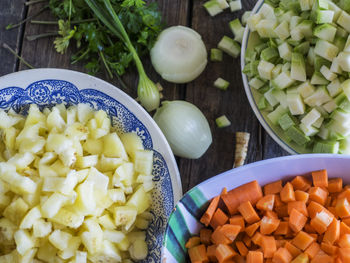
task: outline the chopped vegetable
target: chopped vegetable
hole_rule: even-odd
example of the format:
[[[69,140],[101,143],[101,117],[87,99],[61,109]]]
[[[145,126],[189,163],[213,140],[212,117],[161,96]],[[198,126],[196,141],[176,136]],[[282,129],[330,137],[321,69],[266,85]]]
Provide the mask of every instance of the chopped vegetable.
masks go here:
[[[222,90],[227,90],[227,89],[230,84],[229,82],[221,78],[219,78],[214,82],[214,86]]]
[[[338,178],[328,179],[327,170],[312,171],[309,176],[296,176],[284,185],[279,181],[273,182],[264,186],[264,197],[259,185],[254,181],[240,186],[227,192],[226,187],[221,194],[213,198],[201,221],[207,228],[200,229],[200,237],[194,236],[189,239],[186,246],[204,246],[201,250],[207,249],[208,262],[249,262],[254,263],[261,262],[283,263],[334,262],[349,262],[340,260],[349,260],[350,236],[350,207],[348,200],[350,196],[350,187],[342,187],[342,180]],[[326,202],[313,196],[318,195],[319,189],[326,193]],[[222,200],[225,205],[220,204]]]
[[[224,11],[223,10],[220,5],[218,1],[216,0],[212,0],[205,2],[203,5],[205,9],[206,9],[210,16],[215,16],[220,13]]]
[[[220,49],[214,48],[211,49],[210,57],[211,61],[221,62],[223,58],[223,53]]]
[[[209,125],[203,113],[195,106],[189,102],[181,101],[164,101],[162,105],[156,112],[154,116],[155,121],[163,132],[169,143],[175,155],[187,158],[194,159],[201,157],[212,143],[212,137]]]
[[[250,137],[250,134],[245,132],[236,132],[236,141],[235,156],[234,163],[233,167],[238,167],[243,165],[245,161],[247,154],[248,150],[248,146]]]
[[[218,44],[218,48],[226,53],[231,56],[235,58],[239,56],[241,49],[240,45],[234,40],[226,36],[224,36]]]
[[[204,70],[207,64],[207,51],[200,35],[192,29],[184,26],[174,26],[168,28],[161,32],[154,46],[151,50],[150,53],[152,64],[157,72],[162,76],[162,78],[168,81],[176,83],[186,83],[191,81],[198,77]]]
[[[231,0],[229,4],[231,12],[238,11],[236,10],[240,10],[242,9],[242,5],[241,0],[233,0],[232,2]]]

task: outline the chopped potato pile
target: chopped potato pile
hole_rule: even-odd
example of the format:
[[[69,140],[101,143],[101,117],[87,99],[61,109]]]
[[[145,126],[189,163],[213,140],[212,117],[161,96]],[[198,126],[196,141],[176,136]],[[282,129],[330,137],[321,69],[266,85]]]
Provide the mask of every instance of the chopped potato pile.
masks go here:
[[[38,262],[68,262],[72,263],[99,262],[129,262],[146,258],[148,253],[145,230],[148,226],[151,215],[148,211],[151,203],[153,152],[144,149],[140,138],[134,133],[127,133],[120,135],[112,131],[111,122],[105,111],[95,111],[86,104],[78,104],[67,109],[62,105],[57,105],[50,110],[46,107],[42,113],[36,105],[30,105],[27,117],[11,112],[0,111],[0,128],[2,136],[0,147],[0,262]]]

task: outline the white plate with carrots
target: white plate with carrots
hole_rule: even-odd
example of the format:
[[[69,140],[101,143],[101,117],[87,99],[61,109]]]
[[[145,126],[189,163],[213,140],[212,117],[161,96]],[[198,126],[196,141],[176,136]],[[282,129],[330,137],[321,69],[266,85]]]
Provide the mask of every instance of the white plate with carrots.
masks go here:
[[[162,262],[171,263],[207,263],[211,262],[228,263],[240,262],[253,263],[271,262],[276,263],[300,263],[315,262],[319,263],[328,262],[341,263],[350,262],[350,186],[346,185],[350,182],[350,156],[319,154],[282,157],[258,162],[234,169],[205,181],[186,193],[177,205],[169,220],[164,240],[162,254]]]

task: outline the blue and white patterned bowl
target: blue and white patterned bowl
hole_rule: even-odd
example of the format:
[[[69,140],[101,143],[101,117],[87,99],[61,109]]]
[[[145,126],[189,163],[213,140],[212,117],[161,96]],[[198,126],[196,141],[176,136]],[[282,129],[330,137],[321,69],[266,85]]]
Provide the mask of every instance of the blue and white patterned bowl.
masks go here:
[[[154,151],[154,174],[155,188],[152,195],[153,201],[151,211],[153,218],[147,232],[147,241],[149,249],[148,257],[142,262],[153,263],[160,263],[163,236],[169,216],[174,206],[182,195],[180,176],[174,156],[164,136],[149,114],[134,100],[122,91],[107,82],[83,73],[59,69],[36,69],[13,73],[0,78],[0,108],[7,110],[11,108],[17,112],[25,114],[30,104],[37,104],[40,108],[62,103],[70,105],[81,103],[89,103],[93,108],[105,110],[112,119],[113,125],[121,132],[136,132],[142,139],[144,147]]]
[[[278,180],[288,180],[297,175],[304,175],[316,170],[327,169],[329,177],[342,177],[345,183],[350,183],[350,177],[349,171],[350,167],[350,156],[325,154],[308,154],[304,155],[295,155],[277,158],[261,161],[236,168],[214,177],[198,185],[186,193],[176,206],[169,220],[165,235],[162,253],[162,263],[185,263],[189,261],[185,244],[191,235],[198,235],[200,230],[203,226],[199,221],[204,212],[208,206],[210,200],[221,193],[222,189],[225,187],[229,190],[251,181],[256,180],[262,185]]]

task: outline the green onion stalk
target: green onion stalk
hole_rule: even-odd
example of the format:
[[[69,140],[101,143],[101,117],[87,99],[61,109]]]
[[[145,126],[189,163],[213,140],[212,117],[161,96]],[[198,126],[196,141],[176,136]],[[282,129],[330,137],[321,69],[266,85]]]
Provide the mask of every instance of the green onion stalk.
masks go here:
[[[141,104],[147,111],[151,111],[157,109],[159,106],[160,100],[160,96],[158,88],[152,80],[150,80],[145,71],[143,65],[139,56],[138,55],[136,50],[131,42],[129,37],[124,27],[119,18],[115,12],[111,4],[110,0],[103,0],[104,6],[100,4],[95,0],[85,0],[85,1],[98,18],[110,29],[113,34],[123,41],[126,46],[129,50],[132,55],[138,71],[139,76],[139,80],[137,94],[138,92],[138,98]]]

